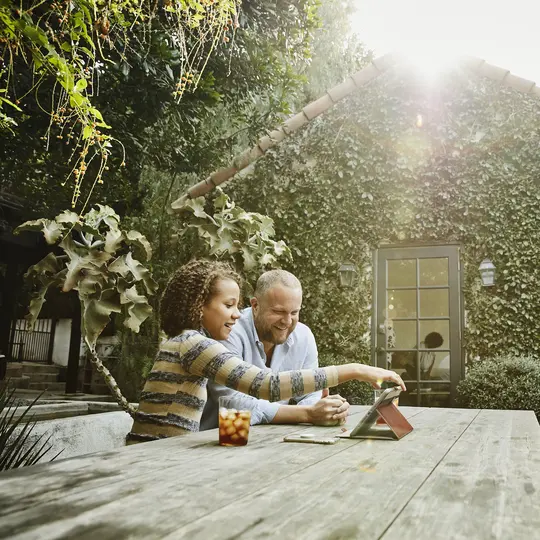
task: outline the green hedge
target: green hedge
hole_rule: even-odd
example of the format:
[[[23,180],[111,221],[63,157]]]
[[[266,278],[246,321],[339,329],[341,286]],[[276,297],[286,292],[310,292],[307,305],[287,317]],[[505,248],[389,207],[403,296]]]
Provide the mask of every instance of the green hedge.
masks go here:
[[[352,405],[371,405],[374,400],[374,394],[373,389],[369,384],[358,381],[349,381],[338,386],[330,390],[331,394],[339,394],[347,400]],[[340,365],[354,362],[355,360],[341,356],[326,353],[326,354],[319,354],[319,365],[322,367],[333,365]]]
[[[540,420],[540,363],[532,357],[525,357],[501,356],[475,363],[469,371],[465,379],[459,383],[457,404],[468,408],[517,410],[518,409],[533,410]]]

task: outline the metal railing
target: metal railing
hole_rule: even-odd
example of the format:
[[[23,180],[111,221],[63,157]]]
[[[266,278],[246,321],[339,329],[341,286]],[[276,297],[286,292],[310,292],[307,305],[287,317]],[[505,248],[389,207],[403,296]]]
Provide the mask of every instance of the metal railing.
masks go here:
[[[56,323],[56,319],[38,319],[35,323],[33,331],[26,330],[26,321],[23,319],[12,320],[7,356],[9,361],[21,362],[26,361],[51,364],[52,360]]]

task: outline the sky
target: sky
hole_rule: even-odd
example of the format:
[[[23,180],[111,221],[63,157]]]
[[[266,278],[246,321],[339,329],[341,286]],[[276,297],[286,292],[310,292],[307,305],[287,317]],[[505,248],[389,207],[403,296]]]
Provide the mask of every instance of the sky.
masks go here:
[[[357,9],[353,25],[361,40],[379,56],[392,51],[402,52],[426,65],[428,70],[435,62],[435,58],[448,58],[454,55],[467,55],[479,57],[491,63],[507,69],[516,75],[540,83],[540,0],[357,0]]]

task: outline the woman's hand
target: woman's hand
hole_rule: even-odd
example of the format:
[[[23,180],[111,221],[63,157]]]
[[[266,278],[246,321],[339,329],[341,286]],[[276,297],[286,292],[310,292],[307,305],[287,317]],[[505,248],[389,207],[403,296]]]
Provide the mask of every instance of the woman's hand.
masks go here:
[[[396,372],[377,367],[370,366],[359,364],[359,371],[358,380],[370,383],[375,389],[380,389],[382,382],[391,382],[401,387],[403,391],[406,391],[406,387],[401,377]]]

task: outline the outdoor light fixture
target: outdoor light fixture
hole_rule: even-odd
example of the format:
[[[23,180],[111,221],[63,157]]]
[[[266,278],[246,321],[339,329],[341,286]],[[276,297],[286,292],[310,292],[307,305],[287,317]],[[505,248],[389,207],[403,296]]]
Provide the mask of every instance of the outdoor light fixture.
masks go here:
[[[483,286],[486,287],[493,286],[494,284],[495,270],[495,266],[492,261],[487,258],[480,263],[479,270],[481,277]]]
[[[339,274],[340,282],[340,286],[343,288],[350,288],[354,286],[355,276],[358,274],[357,267],[354,263],[350,262],[346,262],[341,264],[338,270]]]

